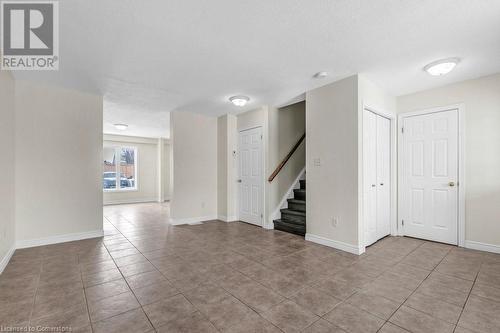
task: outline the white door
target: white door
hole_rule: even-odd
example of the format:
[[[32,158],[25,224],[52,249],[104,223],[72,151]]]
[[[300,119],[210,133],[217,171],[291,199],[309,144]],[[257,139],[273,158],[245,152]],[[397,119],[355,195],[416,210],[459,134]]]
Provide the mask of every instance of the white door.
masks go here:
[[[239,132],[239,159],[240,163],[239,170],[240,174],[239,199],[239,219],[242,221],[262,226],[262,203],[263,199],[262,192],[263,177],[262,162],[262,134],[261,127],[260,127]]]
[[[391,121],[384,117],[374,113],[368,110],[364,110],[363,127],[363,143],[364,201],[364,215],[365,245],[367,246],[390,234],[390,204],[391,150]]]
[[[377,194],[377,240],[383,238],[391,233],[390,223],[391,215],[391,162],[391,121],[385,117],[377,116],[377,180],[376,184]]]
[[[367,246],[377,241],[377,186],[376,188],[377,179],[377,115],[365,109],[364,113],[363,126],[363,158],[364,164],[363,168],[364,172],[364,218],[365,240],[365,245]]]
[[[457,187],[458,175],[458,109],[407,117],[403,118],[403,132],[402,197],[403,231],[405,235],[430,240],[457,245],[458,236],[458,191]]]

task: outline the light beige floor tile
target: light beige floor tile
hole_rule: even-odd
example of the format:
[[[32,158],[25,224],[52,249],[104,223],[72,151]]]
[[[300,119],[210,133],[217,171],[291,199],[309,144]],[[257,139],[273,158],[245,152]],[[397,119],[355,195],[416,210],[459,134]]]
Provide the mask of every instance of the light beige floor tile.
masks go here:
[[[458,324],[459,326],[479,332],[500,332],[500,303],[473,295],[471,295],[468,300]]]
[[[500,285],[495,286],[484,284],[479,283],[475,283],[473,288],[471,292],[472,295],[474,295],[489,299],[489,300],[497,302],[500,302]]]
[[[462,307],[450,303],[442,302],[439,298],[423,294],[416,292],[405,302],[405,305],[412,308],[425,313],[434,317],[445,321],[452,324],[456,325],[460,316],[462,311]]]
[[[394,301],[378,295],[365,292],[358,292],[345,301],[380,318],[385,320],[389,319],[392,315],[399,307],[401,303]]]
[[[431,316],[403,305],[390,319],[390,322],[407,330],[411,332],[418,333],[453,333],[455,326],[451,324],[441,320],[435,318]]]
[[[155,270],[150,272],[142,273],[127,277],[126,276],[126,280],[129,285],[132,289],[135,289],[148,286],[154,284],[163,282],[168,280],[160,273],[161,272]]]
[[[347,303],[343,303],[334,308],[334,309],[323,317],[325,319],[335,325],[351,333],[375,333],[381,328],[385,321],[367,312]]]
[[[143,307],[146,314],[150,320],[153,324],[156,329],[164,325],[173,320],[176,320],[180,318],[185,317],[195,312],[196,308],[182,295],[178,295],[166,298],[154,303],[149,304]]]
[[[129,287],[123,278],[120,279],[93,286],[86,289],[85,292],[88,302],[94,302],[101,299],[117,295],[126,292],[130,291]]]
[[[84,328],[90,325],[90,321],[88,312],[86,304],[82,304],[76,307],[71,307],[66,311],[60,312],[40,318],[31,321],[30,325],[36,327],[51,327],[55,328],[60,327],[65,327],[69,328],[73,331],[77,329]]]
[[[199,312],[195,312],[183,317],[176,318],[170,321],[165,325],[158,328],[155,332],[161,333],[182,332],[205,333],[215,333],[219,331]]]
[[[128,265],[122,266],[118,269],[121,271],[122,275],[126,277],[138,274],[156,270],[156,268],[148,261],[145,261],[141,262]]]
[[[350,284],[339,281],[332,278],[324,278],[313,284],[312,285],[318,289],[336,298],[343,300],[347,299],[349,297],[359,290],[359,289]]]
[[[293,296],[290,299],[299,305],[308,310],[319,316],[322,316],[333,309],[333,308],[343,301],[333,297],[323,291],[313,287],[306,287],[298,292]]]
[[[131,310],[141,307],[134,296],[131,292],[126,292],[121,294],[114,296],[106,298],[93,302],[89,302],[88,304],[90,315],[92,322],[99,321]]]
[[[153,330],[153,328],[147,317],[144,313],[142,309],[136,309],[115,316],[104,320],[93,323],[93,327],[94,333],[137,333],[148,332]]]
[[[389,322],[386,322],[382,328],[380,329],[378,333],[410,333],[410,332],[404,329]]]
[[[282,332],[281,330],[265,319],[259,316],[247,316],[247,318],[236,324],[232,326],[222,330],[222,332],[227,333],[245,333],[249,332],[256,333],[278,333]]]
[[[262,315],[265,318],[285,332],[298,332],[304,329],[320,318],[311,312],[303,308],[291,301],[287,301],[275,306]]]
[[[305,333],[346,333],[346,331],[345,331],[323,319],[320,319],[314,323],[306,328],[306,329],[302,331]]]

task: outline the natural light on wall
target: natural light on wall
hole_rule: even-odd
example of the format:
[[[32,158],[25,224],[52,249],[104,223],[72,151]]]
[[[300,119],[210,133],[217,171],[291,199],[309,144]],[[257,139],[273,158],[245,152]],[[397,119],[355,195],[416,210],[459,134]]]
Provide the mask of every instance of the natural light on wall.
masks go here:
[[[103,151],[103,191],[122,191],[137,190],[137,147],[104,146]],[[119,157],[119,163],[117,163],[117,157]],[[120,182],[116,180],[120,178]]]

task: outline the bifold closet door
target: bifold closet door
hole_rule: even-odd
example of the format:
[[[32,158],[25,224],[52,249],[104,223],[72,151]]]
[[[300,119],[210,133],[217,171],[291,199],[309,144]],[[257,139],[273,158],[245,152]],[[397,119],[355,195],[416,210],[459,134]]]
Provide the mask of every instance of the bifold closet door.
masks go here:
[[[391,150],[391,125],[390,120],[384,117],[377,115],[377,182],[376,186],[377,192],[377,240],[390,234],[391,230],[390,225],[390,190]]]
[[[377,115],[367,110],[364,111],[363,126],[363,160],[364,190],[364,219],[365,245],[369,245],[373,243],[377,240],[377,166]]]
[[[386,118],[367,110],[364,110],[363,121],[363,164],[364,186],[364,217],[365,245],[367,246],[390,234],[390,201],[391,135],[391,125],[390,120]]]

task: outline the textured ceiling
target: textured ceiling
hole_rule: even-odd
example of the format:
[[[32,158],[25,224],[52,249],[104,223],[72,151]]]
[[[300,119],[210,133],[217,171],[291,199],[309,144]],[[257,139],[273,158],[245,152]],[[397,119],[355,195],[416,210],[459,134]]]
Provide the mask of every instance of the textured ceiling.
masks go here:
[[[313,0],[258,0],[252,1],[236,0],[73,0],[60,2],[60,70],[56,72],[34,72],[14,73],[20,78],[31,79],[102,94],[105,100],[105,129],[115,122],[131,122],[130,134],[137,121],[137,130],[144,136],[157,136],[168,131],[168,112],[176,110],[218,115],[251,109],[262,104],[281,105],[311,89],[352,74],[362,73],[393,95],[405,94],[500,71],[500,0]],[[421,71],[424,65],[434,60],[453,56],[461,57],[462,61],[455,71],[444,77],[432,77]],[[237,109],[226,100],[237,93],[251,96],[251,102],[244,109]],[[327,79],[315,80],[311,76],[318,71],[327,71],[331,74]]]

